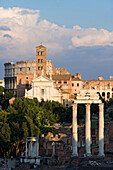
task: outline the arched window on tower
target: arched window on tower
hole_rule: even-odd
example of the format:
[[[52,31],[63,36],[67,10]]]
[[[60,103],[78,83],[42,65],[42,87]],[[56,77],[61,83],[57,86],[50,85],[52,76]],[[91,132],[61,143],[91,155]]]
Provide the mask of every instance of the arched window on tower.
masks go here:
[[[42,50],[41,55],[43,55],[43,51]]]

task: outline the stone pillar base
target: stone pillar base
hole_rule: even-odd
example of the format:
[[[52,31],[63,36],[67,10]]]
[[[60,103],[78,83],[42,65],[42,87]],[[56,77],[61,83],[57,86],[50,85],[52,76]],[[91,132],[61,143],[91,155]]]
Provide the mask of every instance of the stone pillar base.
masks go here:
[[[71,157],[78,157],[78,154],[72,154]]]
[[[29,159],[25,158],[24,161],[24,163],[28,163],[29,161]]]
[[[36,164],[39,165],[40,165],[40,158],[36,158]]]
[[[23,163],[23,158],[20,158],[20,163]]]
[[[33,159],[30,159],[29,163],[31,164],[35,163],[35,159],[31,158]]]
[[[87,158],[88,157],[91,157],[93,155],[90,153],[86,153]]]
[[[103,153],[104,154],[100,153],[99,152],[98,157],[105,157],[105,154]]]

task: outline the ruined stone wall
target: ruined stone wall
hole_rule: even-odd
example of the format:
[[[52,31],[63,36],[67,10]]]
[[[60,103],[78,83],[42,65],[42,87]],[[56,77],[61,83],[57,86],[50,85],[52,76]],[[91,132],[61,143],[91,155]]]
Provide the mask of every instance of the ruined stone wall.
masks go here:
[[[74,76],[74,78],[77,78],[81,80],[81,74],[77,73],[75,73]]]
[[[57,75],[55,74],[63,75],[67,75],[65,74],[69,75],[70,73],[64,68],[55,68],[54,71],[54,73],[52,74]]]
[[[35,71],[36,73],[36,61],[19,61],[17,62],[16,63],[15,68],[15,72],[16,76],[18,73],[19,75],[22,74],[34,74]]]
[[[34,76],[33,74],[18,74],[17,77],[17,97],[21,97],[25,96],[25,89],[30,89],[32,85],[32,81]]]
[[[26,85],[24,84],[19,84],[21,85],[17,85],[17,97],[21,97],[25,96],[25,91]]]
[[[89,89],[87,88],[91,87],[95,88],[96,86],[97,91],[99,89],[100,90],[102,86],[102,90],[110,89],[112,87],[113,89],[113,80],[84,80],[86,81],[81,81],[83,82],[84,88]]]
[[[34,77],[34,75],[32,74],[18,74],[17,77],[17,85],[22,84],[26,84],[24,85],[28,84],[32,85],[32,81]]]
[[[71,127],[73,126],[70,126],[68,127],[56,129],[54,133],[50,133],[50,132],[44,137],[43,135],[43,139],[40,140],[41,150],[40,148],[41,152],[40,156],[41,154],[43,157],[46,151],[46,155],[52,155],[52,144],[53,140],[55,142],[56,152],[55,150],[57,157],[58,155],[59,164],[63,164],[68,161],[70,160],[72,153],[72,134]],[[109,150],[113,150],[113,131],[112,133],[113,125],[113,121],[111,121],[105,123],[104,143],[105,148],[105,152]],[[83,157],[86,152],[85,145],[85,128],[84,126],[80,127],[79,125],[78,132],[78,151],[79,157]],[[91,151],[92,155],[98,155],[99,149],[99,143],[98,139],[99,133],[98,123],[93,130],[92,133],[92,138]],[[112,139],[112,143],[111,141]]]
[[[54,68],[53,64],[51,60],[46,60],[46,74],[48,75],[52,75],[54,72]]]

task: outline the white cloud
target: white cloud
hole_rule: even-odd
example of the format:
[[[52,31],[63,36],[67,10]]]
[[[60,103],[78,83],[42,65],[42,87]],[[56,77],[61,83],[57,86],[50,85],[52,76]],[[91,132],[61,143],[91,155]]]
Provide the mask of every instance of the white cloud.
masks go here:
[[[0,54],[2,58],[6,57],[7,59],[9,56],[13,58],[8,60],[10,61],[14,58],[12,57],[16,57],[18,61],[19,60],[18,56],[31,57],[31,55],[35,55],[35,47],[40,44],[41,41],[48,49],[49,53],[55,53],[60,52],[64,50],[71,49],[73,49],[80,46],[103,46],[108,45],[113,46],[113,32],[109,32],[106,30],[102,29],[98,30],[95,28],[89,28],[85,29],[80,27],[76,25],[71,28],[66,28],[66,26],[61,27],[44,19],[45,20],[40,20],[40,11],[38,10],[33,10],[21,8],[17,8],[17,7],[5,9],[1,7],[0,8],[0,48],[4,48],[6,49],[5,53]]]
[[[75,36],[72,37],[72,42],[75,47],[82,46],[92,46],[90,47],[95,46],[103,46],[108,45],[113,46],[112,42],[113,36],[113,32],[109,32],[106,30],[102,29],[98,30],[94,28],[90,28],[88,29],[82,29],[78,32],[77,32]]]

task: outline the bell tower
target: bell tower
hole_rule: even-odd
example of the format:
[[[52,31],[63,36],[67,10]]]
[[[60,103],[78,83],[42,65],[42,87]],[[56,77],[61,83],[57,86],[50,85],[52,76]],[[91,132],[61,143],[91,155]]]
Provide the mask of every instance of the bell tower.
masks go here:
[[[37,77],[42,75],[42,72],[45,77],[46,73],[46,47],[45,47],[42,45],[38,46],[36,48],[36,75]]]

